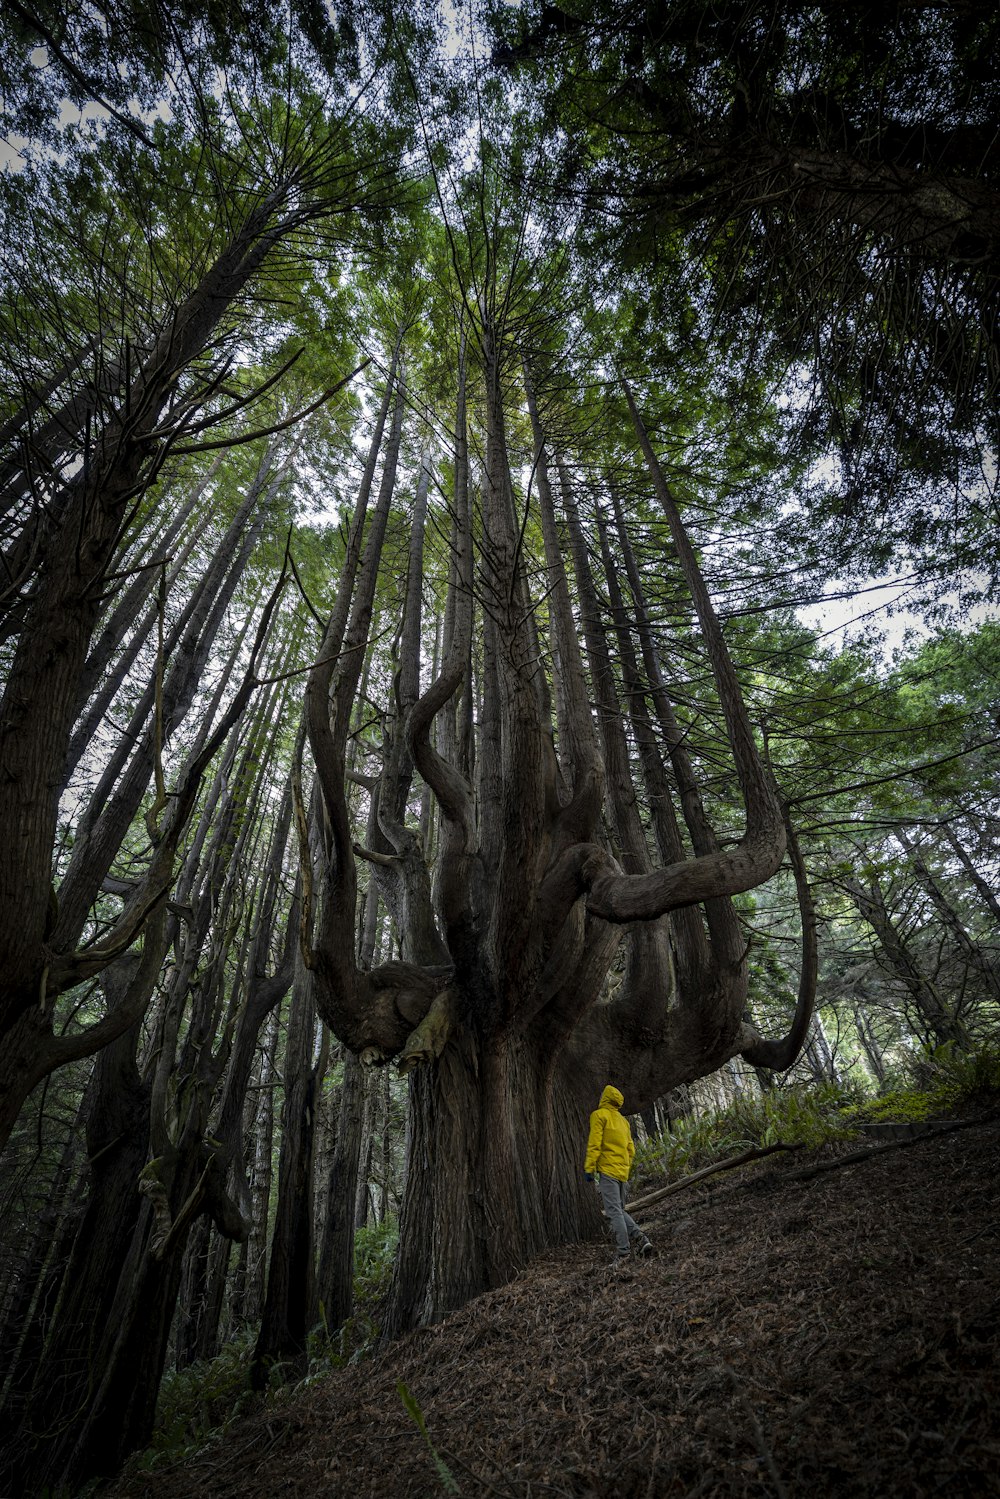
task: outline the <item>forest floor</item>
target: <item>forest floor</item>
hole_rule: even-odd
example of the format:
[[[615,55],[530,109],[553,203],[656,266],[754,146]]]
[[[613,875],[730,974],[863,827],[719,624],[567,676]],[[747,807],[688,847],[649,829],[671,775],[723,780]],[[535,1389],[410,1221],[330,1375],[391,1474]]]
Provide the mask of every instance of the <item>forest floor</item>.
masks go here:
[[[1000,1117],[993,1097],[963,1113],[973,1123],[834,1167],[858,1147],[843,1145],[771,1157],[730,1176],[712,1178],[639,1215],[656,1244],[654,1257],[616,1268],[608,1241],[570,1247],[537,1258],[514,1283],[481,1296],[437,1326],[409,1334],[370,1359],[291,1392],[232,1426],[195,1459],[128,1476],[112,1490],[118,1499],[257,1499],[343,1495],[366,1499],[454,1494],[522,1499],[658,1499],[662,1496],[770,1496],[785,1499],[819,1496],[1000,1496],[1000,1211]],[[403,1404],[399,1381],[420,1408],[427,1436]]]

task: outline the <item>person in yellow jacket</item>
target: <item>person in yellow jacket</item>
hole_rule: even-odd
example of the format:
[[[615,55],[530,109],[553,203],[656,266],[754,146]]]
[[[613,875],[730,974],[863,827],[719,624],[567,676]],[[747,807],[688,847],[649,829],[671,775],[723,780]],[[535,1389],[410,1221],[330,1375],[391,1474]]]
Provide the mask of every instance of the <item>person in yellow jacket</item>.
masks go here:
[[[611,1084],[603,1089],[598,1109],[591,1114],[584,1169],[587,1180],[592,1181],[597,1177],[603,1206],[615,1235],[618,1260],[628,1259],[632,1248],[641,1256],[652,1254],[652,1245],[625,1209],[627,1183],[635,1152],[629,1123],[620,1111],[624,1099],[622,1093]]]

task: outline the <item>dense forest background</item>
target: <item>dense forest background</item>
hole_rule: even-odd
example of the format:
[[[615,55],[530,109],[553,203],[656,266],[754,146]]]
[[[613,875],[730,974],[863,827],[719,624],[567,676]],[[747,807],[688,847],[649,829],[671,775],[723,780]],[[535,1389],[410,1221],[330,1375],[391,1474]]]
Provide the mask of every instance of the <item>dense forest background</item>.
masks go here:
[[[0,451],[0,976],[0,1389],[11,1492],[76,1491],[148,1442],[164,1375],[239,1348],[255,1389],[306,1372],[310,1347],[351,1325],[359,1253],[392,1263],[379,1333],[425,1325],[512,1278],[530,1255],[595,1234],[600,1220],[580,1170],[587,1113],[610,1079],[650,1140],[712,1103],[817,1082],[868,1095],[995,1043],[1000,1008],[998,495],[998,25],[994,6],[705,5],[692,0],[480,7],[94,3],[73,14],[43,0],[4,7]]]

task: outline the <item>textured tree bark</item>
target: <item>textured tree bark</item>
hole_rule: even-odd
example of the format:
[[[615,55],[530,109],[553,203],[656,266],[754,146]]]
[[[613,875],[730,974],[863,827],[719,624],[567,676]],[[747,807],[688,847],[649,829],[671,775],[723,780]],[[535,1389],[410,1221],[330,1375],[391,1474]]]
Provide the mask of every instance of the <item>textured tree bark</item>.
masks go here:
[[[528,1257],[548,1246],[573,1241],[595,1230],[600,1220],[593,1194],[582,1189],[582,1164],[589,1110],[596,1105],[595,1085],[586,1073],[565,1065],[554,1075],[551,1056],[532,1033],[492,1037],[477,1048],[468,1032],[448,1047],[435,1068],[420,1069],[413,1076],[399,1250],[385,1332],[390,1337],[410,1327],[435,1322],[485,1289],[506,1283],[522,1269]]]
[[[316,1014],[310,974],[300,969],[293,990],[283,1076],[284,1092],[277,1198],[262,1319],[252,1359],[250,1377],[253,1388],[264,1389],[271,1366],[282,1363],[301,1375],[305,1370],[307,1333],[312,1325],[315,1300],[312,1205],[316,1086],[313,1051],[316,1031]]]
[[[86,1413],[81,1425],[68,1428],[65,1441],[46,1460],[57,1481],[74,1488],[91,1478],[115,1473],[127,1454],[149,1441],[182,1274],[183,1254],[192,1224],[201,1212],[209,1212],[220,1232],[237,1239],[245,1229],[226,1194],[224,1172],[198,1133],[197,1120],[187,1116],[177,1146],[168,1141],[158,1099],[163,1069],[159,1076],[154,1079],[151,1115],[153,1149],[159,1151],[140,1176],[140,1189],[147,1188],[153,1205],[142,1208],[100,1343],[92,1352],[92,1367],[102,1372],[95,1388],[89,1391]]]
[[[356,1057],[348,1054],[345,1059],[335,1146],[330,1164],[327,1191],[327,1209],[320,1249],[316,1291],[326,1332],[333,1334],[350,1317],[353,1307],[354,1238],[356,1225],[355,1208],[359,1179],[360,1152],[365,1110],[365,1071]]]

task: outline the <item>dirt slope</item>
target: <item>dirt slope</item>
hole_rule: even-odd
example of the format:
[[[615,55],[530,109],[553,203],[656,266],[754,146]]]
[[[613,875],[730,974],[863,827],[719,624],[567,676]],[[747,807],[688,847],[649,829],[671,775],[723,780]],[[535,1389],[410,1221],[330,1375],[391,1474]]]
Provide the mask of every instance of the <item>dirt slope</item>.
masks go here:
[[[658,1250],[654,1259],[617,1270],[606,1244],[569,1248],[531,1263],[519,1281],[481,1297],[437,1327],[412,1334],[371,1361],[350,1367],[235,1427],[196,1462],[119,1483],[117,1499],[275,1499],[279,1496],[429,1496],[446,1493],[548,1499],[552,1496],[738,1496],[949,1496],[1000,1496],[1000,1393],[996,1349],[1000,1326],[1000,1127],[995,1112],[980,1123],[803,1179],[803,1169],[838,1159],[845,1149],[778,1157],[696,1187],[645,1216]],[[417,1401],[447,1476],[443,1476],[396,1389],[401,1379]]]

